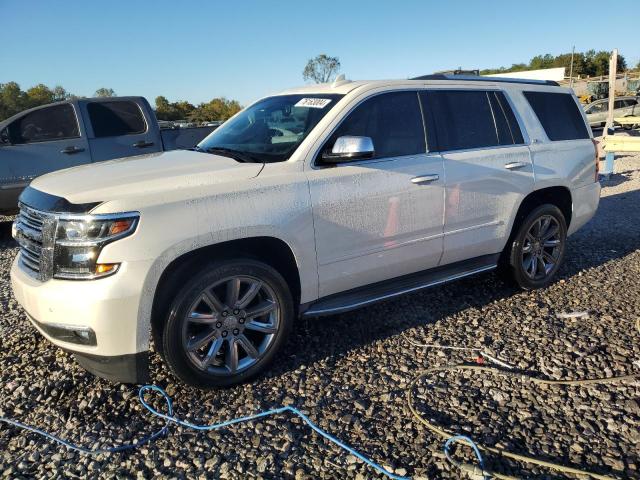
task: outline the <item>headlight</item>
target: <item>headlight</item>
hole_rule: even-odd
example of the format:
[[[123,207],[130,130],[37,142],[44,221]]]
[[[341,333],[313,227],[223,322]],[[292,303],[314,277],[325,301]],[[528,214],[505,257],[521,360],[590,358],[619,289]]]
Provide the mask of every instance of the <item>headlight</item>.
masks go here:
[[[117,271],[119,264],[98,264],[97,260],[103,247],[107,244],[132,234],[136,229],[140,215],[136,213],[128,213],[127,214],[105,215],[63,216],[59,218],[55,238],[53,262],[53,274],[54,278],[71,279],[92,279],[111,275]]]

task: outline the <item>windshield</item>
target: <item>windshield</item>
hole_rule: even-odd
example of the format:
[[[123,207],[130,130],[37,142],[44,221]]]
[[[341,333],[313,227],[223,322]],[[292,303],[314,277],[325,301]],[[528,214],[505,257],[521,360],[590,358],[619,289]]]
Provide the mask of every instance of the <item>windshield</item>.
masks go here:
[[[269,97],[258,102],[245,109],[232,119],[226,122],[203,140],[196,148],[200,150],[229,156],[239,161],[249,161],[270,163],[287,160],[309,133],[343,95],[332,94],[300,94]]]

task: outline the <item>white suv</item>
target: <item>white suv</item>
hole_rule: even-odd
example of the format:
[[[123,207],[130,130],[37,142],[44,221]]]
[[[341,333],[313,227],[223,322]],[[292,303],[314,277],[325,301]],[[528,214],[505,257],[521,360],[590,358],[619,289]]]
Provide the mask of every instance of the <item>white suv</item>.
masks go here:
[[[48,340],[75,354],[80,364],[98,376],[125,382],[147,381],[150,340],[176,376],[185,382],[203,387],[225,386],[246,380],[264,369],[282,345],[297,316],[321,316],[341,312],[497,267],[526,290],[549,285],[565,255],[566,238],[590,220],[598,206],[600,190],[595,147],[585,117],[572,91],[547,82],[439,76],[393,81],[345,81],[294,89],[255,102],[210,134],[195,150],[158,153],[73,168],[39,177],[24,191],[13,233],[21,248],[11,270],[13,291],[35,326]]]

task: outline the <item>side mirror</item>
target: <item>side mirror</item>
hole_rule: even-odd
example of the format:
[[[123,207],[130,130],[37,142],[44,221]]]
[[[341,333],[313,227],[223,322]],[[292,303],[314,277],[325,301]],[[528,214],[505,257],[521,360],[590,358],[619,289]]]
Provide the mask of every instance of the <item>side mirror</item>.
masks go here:
[[[326,152],[322,154],[322,160],[327,163],[338,163],[373,158],[375,154],[373,142],[370,137],[354,136],[342,136],[336,140],[330,153]]]
[[[9,136],[8,127],[6,127],[1,131],[0,132],[0,146],[3,145],[9,145],[11,144]]]

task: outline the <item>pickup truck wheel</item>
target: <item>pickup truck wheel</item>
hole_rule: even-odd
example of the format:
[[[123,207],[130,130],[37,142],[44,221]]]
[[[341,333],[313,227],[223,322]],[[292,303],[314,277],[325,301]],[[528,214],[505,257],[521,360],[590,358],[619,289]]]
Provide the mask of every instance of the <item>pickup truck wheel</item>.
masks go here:
[[[556,205],[546,204],[537,208],[528,215],[520,226],[510,247],[509,258],[511,278],[522,288],[528,290],[545,287],[551,283],[564,257],[566,245],[567,231],[566,222],[563,214]]]
[[[292,297],[286,282],[278,272],[266,264],[248,259],[213,264],[200,271],[178,294],[174,301],[164,328],[162,340],[166,361],[174,374],[186,383],[204,388],[225,387],[246,381],[263,371],[284,343],[292,326],[294,314]]]

